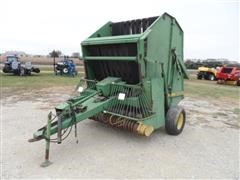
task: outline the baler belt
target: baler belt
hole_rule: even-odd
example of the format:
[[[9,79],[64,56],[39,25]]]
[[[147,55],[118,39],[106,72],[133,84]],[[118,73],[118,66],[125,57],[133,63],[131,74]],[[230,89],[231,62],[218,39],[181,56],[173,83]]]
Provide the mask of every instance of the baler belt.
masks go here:
[[[112,23],[112,34],[113,36],[122,35],[136,34],[140,34],[142,28],[143,32],[159,17],[150,17],[152,18],[139,19],[128,21],[118,22],[116,23]]]

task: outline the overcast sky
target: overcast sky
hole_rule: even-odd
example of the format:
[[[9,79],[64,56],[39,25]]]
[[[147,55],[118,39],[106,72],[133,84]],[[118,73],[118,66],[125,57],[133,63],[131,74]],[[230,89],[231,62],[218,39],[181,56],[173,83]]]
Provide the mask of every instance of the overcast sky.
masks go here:
[[[69,55],[73,52],[80,52],[80,42],[86,38],[108,21],[114,22],[154,16],[167,12],[176,18],[184,31],[184,46],[185,58],[227,58],[231,60],[239,60],[240,55],[239,38],[239,0],[233,0],[175,0],[108,0],[0,0],[0,53],[11,50],[18,50],[33,54],[47,54],[54,49],[60,50],[65,54]]]

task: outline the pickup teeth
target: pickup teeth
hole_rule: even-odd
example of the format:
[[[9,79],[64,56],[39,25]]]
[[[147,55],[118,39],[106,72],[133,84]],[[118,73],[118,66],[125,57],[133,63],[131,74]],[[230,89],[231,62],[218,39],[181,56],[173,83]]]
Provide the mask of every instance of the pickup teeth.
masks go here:
[[[152,126],[146,125],[142,123],[140,123],[136,121],[131,120],[120,116],[108,114],[99,113],[99,114],[90,118],[90,119],[101,122],[102,123],[107,124],[113,127],[130,131],[130,132],[145,136],[150,136],[154,130],[154,129]]]

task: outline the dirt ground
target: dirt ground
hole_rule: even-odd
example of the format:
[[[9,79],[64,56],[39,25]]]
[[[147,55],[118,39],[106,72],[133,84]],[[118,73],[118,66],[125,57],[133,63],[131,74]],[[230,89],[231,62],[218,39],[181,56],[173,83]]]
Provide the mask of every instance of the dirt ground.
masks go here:
[[[239,114],[233,111],[234,108],[239,108],[238,103],[220,102],[217,100],[211,100],[187,97],[180,104],[185,108],[187,115],[187,121],[183,133],[178,136],[173,136],[167,135],[163,129],[157,130],[148,138],[135,135],[129,133],[121,130],[110,128],[102,124],[89,120],[84,121],[78,124],[78,137],[79,143],[77,144],[73,133],[61,145],[51,144],[50,155],[50,160],[54,163],[45,169],[39,166],[44,159],[45,142],[41,141],[29,144],[28,140],[36,130],[46,123],[48,112],[56,105],[64,101],[74,94],[71,87],[50,88],[43,89],[24,92],[20,91],[14,93],[5,88],[3,91],[4,96],[1,100],[2,113],[2,144],[3,170],[2,174],[4,179],[21,178],[118,178],[227,178],[239,179]]]

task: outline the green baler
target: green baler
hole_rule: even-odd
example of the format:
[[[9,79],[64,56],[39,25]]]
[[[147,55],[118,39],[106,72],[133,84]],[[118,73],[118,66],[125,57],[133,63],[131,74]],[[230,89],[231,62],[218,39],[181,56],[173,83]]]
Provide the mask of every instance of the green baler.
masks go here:
[[[76,125],[77,123],[86,119],[90,119],[104,123],[114,127],[124,129],[134,133],[146,136],[150,136],[153,131],[164,126],[168,134],[177,135],[181,133],[184,127],[185,121],[185,110],[176,105],[183,99],[184,86],[183,79],[188,77],[183,61],[183,32],[175,18],[166,13],[161,16],[134,20],[114,23],[108,22],[88,38],[81,43],[82,51],[85,69],[85,78],[81,79],[78,86],[79,96],[70,99],[66,102],[56,107],[56,115],[54,116],[50,113],[48,119],[48,124],[40,129],[35,133],[30,141],[46,140],[46,162],[42,165],[48,165],[49,143],[54,142],[61,143],[66,137],[74,126],[77,134]],[[56,139],[51,139],[52,134],[57,134]]]

